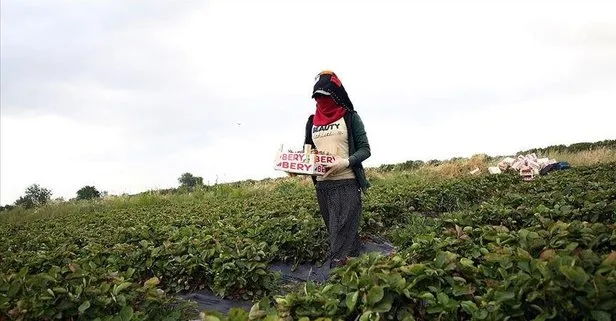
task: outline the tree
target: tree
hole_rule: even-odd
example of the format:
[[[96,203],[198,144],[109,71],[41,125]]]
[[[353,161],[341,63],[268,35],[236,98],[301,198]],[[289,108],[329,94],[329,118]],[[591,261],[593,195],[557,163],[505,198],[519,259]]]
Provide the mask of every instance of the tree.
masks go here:
[[[181,187],[186,187],[193,188],[197,186],[201,186],[203,185],[203,181],[202,177],[194,176],[190,173],[185,173],[181,175],[179,179],[178,178]]]
[[[20,206],[26,208],[24,209],[29,209],[35,207],[34,200],[33,202],[32,198],[25,196],[20,196],[15,202],[15,206]]]
[[[0,206],[0,212],[3,212],[12,210],[15,207],[11,205],[6,204],[8,205],[2,206]]]
[[[93,186],[85,186],[83,187],[77,191],[77,200],[89,200],[101,197],[101,193]]]
[[[50,201],[52,193],[50,189],[40,187],[38,184],[34,184],[26,188],[25,195],[20,197],[15,203],[16,206],[22,206],[27,209],[40,206],[45,204]]]

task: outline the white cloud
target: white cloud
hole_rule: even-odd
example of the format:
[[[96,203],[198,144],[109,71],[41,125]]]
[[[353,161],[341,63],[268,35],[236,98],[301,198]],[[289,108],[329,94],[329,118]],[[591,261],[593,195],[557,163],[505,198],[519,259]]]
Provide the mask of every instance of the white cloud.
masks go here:
[[[36,183],[53,190],[55,196],[74,197],[77,189],[88,184],[104,185],[106,178],[116,179],[118,184],[122,184],[117,172],[121,167],[116,159],[109,157],[125,147],[116,145],[123,140],[123,133],[119,129],[88,125],[83,125],[69,119],[57,116],[36,116],[21,118],[2,115],[0,141],[1,150],[0,171],[2,175],[0,194],[3,203],[11,202],[22,195],[27,186]]]
[[[374,154],[365,164],[369,166],[413,159],[445,158],[482,152],[501,154],[536,146],[616,138],[613,129],[616,75],[616,25],[613,20],[616,4],[610,1],[563,2],[559,1],[520,1],[510,4],[487,1],[460,2],[354,1],[210,1],[203,4],[151,1],[147,5],[101,4],[65,1],[56,3],[2,1],[2,115],[0,203],[12,203],[29,184],[38,182],[53,189],[56,196],[72,197],[82,185],[93,184],[112,193],[132,192],[177,185],[177,177],[187,170],[209,181],[279,176],[271,167],[271,156],[281,142],[300,147],[306,117],[315,109],[310,97],[314,74],[323,69],[333,69],[339,74],[366,125]],[[500,136],[505,131],[518,130],[525,122],[535,129],[518,131],[512,136]]]

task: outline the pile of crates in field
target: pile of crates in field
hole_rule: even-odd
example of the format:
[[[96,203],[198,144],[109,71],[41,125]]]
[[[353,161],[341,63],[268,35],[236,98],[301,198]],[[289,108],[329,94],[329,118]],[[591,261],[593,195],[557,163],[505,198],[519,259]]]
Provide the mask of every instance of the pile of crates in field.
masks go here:
[[[544,175],[553,170],[560,170],[569,168],[569,164],[566,162],[558,162],[557,160],[548,158],[537,158],[537,154],[533,153],[532,154],[522,155],[518,155],[517,158],[509,157],[505,158],[499,162],[497,166],[488,168],[488,171],[492,174],[499,174],[506,171],[517,171],[524,181],[532,181],[537,175]]]

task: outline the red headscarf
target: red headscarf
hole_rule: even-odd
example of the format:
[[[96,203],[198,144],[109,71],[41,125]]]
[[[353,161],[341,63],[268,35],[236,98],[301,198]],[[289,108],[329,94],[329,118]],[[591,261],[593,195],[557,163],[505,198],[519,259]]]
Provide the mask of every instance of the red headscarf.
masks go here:
[[[334,122],[343,117],[346,113],[346,109],[336,104],[335,100],[330,96],[323,95],[319,95],[315,97],[316,103],[316,112],[312,123],[316,126],[321,126],[330,124]]]

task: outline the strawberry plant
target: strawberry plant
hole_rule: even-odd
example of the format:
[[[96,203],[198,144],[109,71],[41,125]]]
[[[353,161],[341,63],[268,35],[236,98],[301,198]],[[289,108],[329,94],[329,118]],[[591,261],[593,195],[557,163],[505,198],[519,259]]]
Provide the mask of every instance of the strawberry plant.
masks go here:
[[[377,319],[424,320],[613,320],[616,259],[616,163],[560,170],[524,183],[517,175],[480,176],[438,181],[378,180],[366,199],[360,232],[365,236],[379,233],[398,247],[395,256],[365,255],[334,271],[326,284],[308,283],[283,296],[277,295],[281,280],[268,266],[277,260],[295,264],[321,261],[327,249],[327,235],[316,204],[313,187],[290,180],[262,188],[225,185],[187,195],[160,196],[147,195],[121,200],[81,202],[42,208],[23,217],[0,222],[0,319],[5,320],[186,320],[196,317],[191,306],[177,298],[177,294],[208,289],[221,296],[256,300],[252,311],[233,310],[227,314],[203,311],[202,319],[255,320]]]

